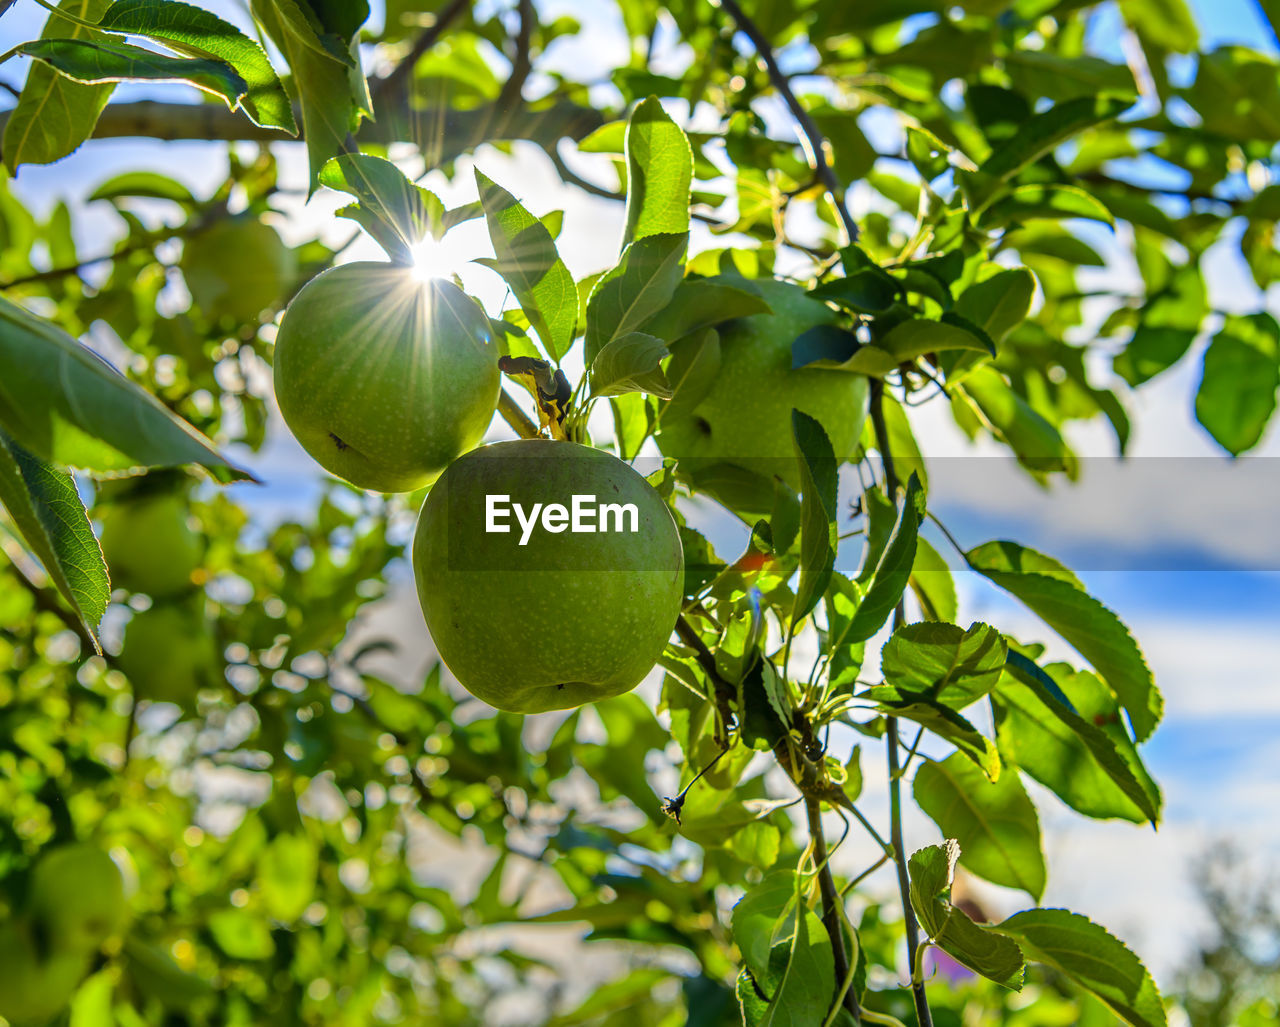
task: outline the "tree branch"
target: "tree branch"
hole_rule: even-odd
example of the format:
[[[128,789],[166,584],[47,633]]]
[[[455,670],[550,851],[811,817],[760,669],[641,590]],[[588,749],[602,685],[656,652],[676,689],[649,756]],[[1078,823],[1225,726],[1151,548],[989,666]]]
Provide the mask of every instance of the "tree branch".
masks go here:
[[[518,0],[519,26],[515,39],[515,52],[509,77],[503,86],[495,104],[499,109],[517,105],[521,101],[523,85],[532,69],[530,55],[533,26],[536,22],[536,14],[533,8],[532,0]]]
[[[891,840],[903,911],[907,942],[908,965],[914,968],[919,947],[919,928],[910,899],[910,885],[904,848],[901,805],[901,772],[898,753],[899,745],[898,718],[891,716],[886,718],[886,741],[890,792]],[[870,381],[870,415],[877,447],[880,453],[884,471],[886,494],[897,509],[899,481],[889,444],[889,437],[883,411],[884,382],[873,377]],[[919,1027],[932,1027],[932,1020],[922,980],[917,980],[913,974],[911,986]],[[905,603],[900,599],[895,609],[893,626],[895,631],[905,622]]]
[[[778,91],[800,128],[802,148],[811,167],[820,179],[831,198],[849,241],[855,242],[859,235],[858,227],[846,207],[843,189],[827,158],[827,143],[813,119],[796,97],[788,79],[778,65],[771,45],[755,24],[743,11],[736,0],[711,0],[732,17],[738,28],[748,37],[765,67],[771,82]]]
[[[732,704],[737,700],[737,687],[720,675],[714,656],[683,613],[677,618],[676,631],[681,640],[695,651],[695,658],[714,689],[713,699],[727,732],[732,719]]]
[[[498,111],[494,105],[463,111],[447,109],[411,110],[406,103],[380,113],[378,122],[364,121],[356,138],[359,143],[386,144],[399,141],[416,143],[439,161],[451,159],[485,141],[526,139],[542,145],[567,137],[580,140],[604,124],[606,117],[596,110],[568,102],[532,107],[521,105],[514,110]],[[99,118],[91,138],[148,138],[166,141],[220,141],[299,142],[297,138],[281,131],[258,126],[242,115],[212,103],[175,103],[140,101],[107,105]],[[0,111],[0,134],[12,112]]]
[[[828,852],[820,818],[820,802],[816,799],[806,795],[805,804],[809,832],[814,846],[814,859],[816,867],[823,910],[822,920],[832,947],[834,958],[834,979],[842,985],[849,973],[849,964],[842,927],[840,904],[841,900],[834,883],[829,863]],[[857,1023],[861,1022],[860,1008],[853,989],[849,988],[844,994],[843,1003]]]
[[[403,91],[419,59],[435,46],[453,20],[471,7],[471,0],[453,0],[450,4],[437,14],[433,23],[420,34],[409,51],[386,76],[376,82],[371,90],[371,97],[374,101],[375,111],[379,100],[392,97]]]

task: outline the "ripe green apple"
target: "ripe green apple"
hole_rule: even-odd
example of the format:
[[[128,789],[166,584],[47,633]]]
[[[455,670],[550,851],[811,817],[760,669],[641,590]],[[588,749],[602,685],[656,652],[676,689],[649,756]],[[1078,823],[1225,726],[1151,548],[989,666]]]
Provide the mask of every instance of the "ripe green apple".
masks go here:
[[[499,393],[498,351],[488,319],[480,306],[449,281],[419,282],[407,269],[384,263],[358,262],[327,270],[308,283],[289,304],[278,334],[275,351],[275,391],[283,417],[301,445],[327,470],[359,487],[385,492],[410,491],[432,483],[455,457],[478,444],[492,417]]]
[[[635,470],[610,454],[571,442],[521,439],[476,449],[453,463],[436,483],[423,506],[414,540],[413,561],[421,605],[435,645],[446,665],[469,692],[500,710],[528,714],[569,708],[623,693],[635,687],[655,664],[675,624],[682,600],[683,552],[674,519],[658,493]]]
[[[798,336],[814,327],[834,323],[837,316],[827,305],[808,296],[801,287],[785,282],[767,279],[749,283],[770,306],[772,311],[731,320],[719,326],[720,368],[711,388],[691,412],[672,421],[662,420],[657,442],[662,454],[682,461],[686,470],[727,463],[770,478],[777,476],[796,490],[801,482],[792,439],[791,409],[798,409],[820,421],[839,461],[848,457],[857,445],[867,411],[868,387],[865,376],[821,368],[792,368],[792,345]]]
[[[277,306],[296,274],[296,257],[272,227],[250,217],[220,220],[200,231],[186,241],[179,265],[196,305],[213,321],[258,322],[264,310]]]
[[[74,951],[41,952],[33,936],[30,924],[24,920],[0,924],[0,1014],[15,1027],[42,1027],[65,1007],[89,969],[90,953]]]
[[[43,931],[50,953],[92,953],[123,930],[128,920],[128,908],[124,892],[124,882],[118,867],[104,851],[89,843],[76,843],[53,849],[41,858],[33,870],[29,884],[28,911]]]
[[[197,689],[213,679],[216,665],[216,647],[207,623],[193,602],[157,604],[145,611],[134,614],[125,629],[122,649],[115,664],[131,681],[137,698],[152,701],[173,703],[188,711],[194,710]]]
[[[193,588],[192,573],[199,567],[203,554],[203,537],[191,526],[186,497],[179,492],[161,492],[120,500],[107,506],[102,515],[103,528],[100,543],[113,586],[159,598],[175,596]]]

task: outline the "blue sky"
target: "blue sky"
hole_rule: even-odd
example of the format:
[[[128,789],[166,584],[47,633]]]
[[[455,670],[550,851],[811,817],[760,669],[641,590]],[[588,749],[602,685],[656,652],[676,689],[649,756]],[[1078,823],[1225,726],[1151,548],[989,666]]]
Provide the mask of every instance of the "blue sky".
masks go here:
[[[1280,545],[1274,512],[1280,500],[1280,434],[1274,426],[1255,457],[1232,465],[1191,418],[1199,349],[1178,368],[1149,385],[1132,403],[1135,462],[1116,480],[1112,443],[1105,428],[1085,425],[1071,437],[1087,458],[1081,487],[1045,496],[991,451],[970,447],[941,412],[924,408],[916,423],[925,450],[945,454],[936,499],[938,512],[966,546],[993,538],[1015,538],[1078,566],[1087,585],[1135,630],[1168,700],[1166,721],[1143,752],[1167,795],[1167,821],[1158,835],[1124,824],[1087,825],[1041,793],[1053,883],[1050,897],[1116,927],[1166,976],[1191,943],[1184,926],[1198,917],[1185,874],[1186,862],[1214,839],[1241,839],[1280,857],[1280,825],[1262,812],[1280,808]],[[62,198],[72,203],[84,255],[104,251],[118,227],[106,205],[81,202],[94,185],[118,171],[144,164],[188,180],[202,194],[220,180],[225,166],[219,145],[95,142],[52,168],[24,168],[13,188],[38,211]],[[565,209],[564,257],[576,275],[611,264],[623,216],[620,206],[562,187],[543,157],[519,146],[513,158],[482,149],[478,161],[494,179],[520,184],[521,197],[537,212]],[[307,510],[318,491],[319,471],[278,425],[267,451],[250,461],[267,486],[238,489],[240,498],[264,519]],[[1192,0],[1205,41],[1275,47],[1251,0]],[[1012,602],[962,575],[963,620],[990,618],[1024,640],[1049,640],[1048,632]],[[587,25],[583,39],[563,41],[557,60],[576,61],[617,48],[616,25],[588,0],[558,0],[540,5],[556,13],[573,12]],[[309,205],[290,197],[277,224],[294,241],[322,230],[329,239],[345,238],[348,228],[331,217],[340,199],[321,193]],[[1251,309],[1263,300],[1225,247],[1206,268],[1216,308]],[[45,15],[31,0],[21,0],[2,20],[6,39],[37,33]],[[494,308],[504,293],[490,271],[474,264],[460,269],[467,286]],[[460,262],[487,252],[481,227],[459,229],[453,257]],[[277,146],[285,181],[298,187],[306,174],[300,146]],[[456,189],[435,175],[428,184],[454,199],[470,198],[469,171],[463,161]],[[384,616],[389,623],[414,624],[418,610],[406,592]],[[604,158],[585,158],[574,165],[608,183],[612,173]],[[1109,274],[1130,274],[1122,244],[1111,243]],[[911,838],[922,845],[937,833],[920,819],[911,824]],[[180,94],[166,89],[121,89],[119,97]],[[206,6],[242,22],[233,2],[206,2]],[[5,81],[18,83],[21,61],[0,68]],[[857,188],[851,196],[855,213],[872,200]],[[374,256],[371,244],[352,248],[352,258]],[[703,232],[694,246],[724,245]],[[1280,298],[1273,289],[1267,308],[1280,315]]]

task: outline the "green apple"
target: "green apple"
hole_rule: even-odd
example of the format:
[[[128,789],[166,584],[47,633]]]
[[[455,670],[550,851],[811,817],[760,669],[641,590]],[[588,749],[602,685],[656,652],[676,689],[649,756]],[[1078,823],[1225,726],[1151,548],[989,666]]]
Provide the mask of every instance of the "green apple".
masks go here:
[[[724,463],[771,479],[776,476],[798,490],[800,479],[792,439],[791,409],[799,409],[822,423],[839,461],[850,456],[858,442],[867,410],[868,380],[860,375],[820,368],[792,368],[792,343],[810,328],[834,323],[838,316],[825,304],[808,296],[798,285],[767,279],[746,283],[768,303],[772,311],[731,320],[719,325],[720,369],[710,389],[686,416],[661,421],[657,442],[662,454],[682,461],[685,472]]]
[[[42,951],[37,944],[29,923],[24,920],[0,924],[0,1014],[15,1027],[42,1027],[65,1007],[89,969],[90,953],[66,951]]]
[[[672,631],[682,602],[683,552],[674,519],[660,496],[634,469],[610,454],[571,442],[521,439],[476,449],[453,463],[436,483],[423,506],[414,540],[413,561],[420,600],[431,635],[445,664],[469,692],[500,710],[527,714],[574,707],[631,690],[652,669]]]
[[[123,930],[128,920],[128,908],[124,892],[124,882],[118,867],[104,851],[89,843],[76,843],[53,849],[41,857],[31,875],[28,897],[28,911],[43,932],[50,953],[92,953]]]
[[[103,524],[100,543],[113,586],[159,598],[172,597],[193,588],[192,574],[199,566],[203,555],[204,539],[191,525],[186,497],[179,492],[160,492],[125,499],[109,504],[101,515]]]
[[[385,492],[410,491],[432,483],[455,457],[477,445],[491,420],[499,393],[498,350],[483,308],[449,281],[419,282],[408,269],[385,263],[358,262],[325,271],[306,285],[290,303],[278,333],[275,352],[275,391],[283,417],[301,445],[327,470],[359,487]]]
[[[215,321],[231,321],[237,324],[259,321],[264,310],[275,307],[286,293],[296,273],[296,258],[273,228],[253,218],[241,217],[218,221],[186,240],[179,266],[195,303],[207,317]]]
[[[173,703],[188,711],[194,710],[197,690],[213,678],[217,652],[208,624],[193,602],[154,605],[146,611],[134,614],[125,629],[122,650],[114,663],[129,678],[138,699]]]

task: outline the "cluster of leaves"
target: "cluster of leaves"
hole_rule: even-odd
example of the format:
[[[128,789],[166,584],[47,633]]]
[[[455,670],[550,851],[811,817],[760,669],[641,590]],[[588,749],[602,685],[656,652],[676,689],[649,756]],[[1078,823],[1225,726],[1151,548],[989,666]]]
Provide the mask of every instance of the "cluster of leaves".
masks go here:
[[[911,1020],[924,957],[905,988],[867,971],[897,965],[903,913],[973,977],[928,991],[936,1022],[1165,1022],[1151,976],[1120,942],[1077,914],[1032,908],[993,926],[974,921],[951,895],[957,869],[1041,899],[1047,874],[1028,777],[1084,816],[1157,823],[1161,799],[1138,754],[1162,712],[1150,673],[1126,628],[1055,559],[1000,540],[963,550],[962,563],[1023,602],[1092,667],[1043,663],[1043,650],[982,623],[962,627],[948,564],[924,536],[929,472],[906,411],[938,385],[963,429],[996,437],[1040,480],[1077,473],[1062,424],[1103,414],[1124,446],[1130,428],[1120,399],[1085,373],[1095,335],[1131,387],[1169,369],[1212,327],[1195,413],[1230,453],[1256,444],[1275,406],[1280,329],[1266,312],[1224,318],[1208,308],[1200,260],[1222,238],[1239,247],[1260,289],[1274,281],[1274,60],[1237,46],[1203,53],[1182,0],[1087,9],[1035,0],[935,9],[906,30],[901,4],[822,1],[750,5],[756,30],[805,74],[791,76],[841,189],[834,198],[790,134],[768,131],[769,76],[724,10],[695,0],[618,2],[631,43],[608,106],[591,106],[587,83],[557,70],[535,103],[520,98],[526,76],[575,25],[540,21],[531,3],[479,15],[444,4],[424,31],[416,4],[389,1],[379,46],[415,60],[368,84],[355,43],[368,7],[306,0],[254,0],[253,17],[290,73],[278,76],[260,45],[199,7],[152,0],[63,0],[41,38],[13,50],[36,60],[3,132],[7,166],[52,162],[113,125],[112,82],[182,80],[225,102],[233,120],[185,117],[229,139],[304,137],[311,182],[353,193],[349,215],[403,261],[414,241],[483,214],[516,306],[497,320],[507,356],[556,369],[578,345],[587,371],[569,403],[540,410],[547,429],[584,440],[593,404],[612,409],[617,453],[632,458],[675,410],[695,410],[720,366],[718,326],[769,309],[751,281],[804,254],[809,293],[841,311],[841,322],[795,340],[793,366],[875,379],[875,410],[858,447],[900,475],[863,489],[860,536],[842,537],[836,456],[820,424],[799,414],[792,425],[801,489],[667,466],[654,480],[682,521],[688,617],[666,655],[658,714],[633,694],[567,716],[552,733],[456,705],[435,667],[423,680],[392,684],[370,669],[385,642],[361,642],[356,612],[381,594],[414,506],[333,489],[311,517],[262,533],[230,494],[203,485],[190,509],[208,541],[197,602],[217,644],[189,709],[140,706],[110,631],[96,632],[146,609],[148,599],[111,590],[71,468],[96,474],[195,464],[224,482],[243,475],[207,441],[262,446],[271,316],[333,253],[312,243],[278,264],[270,295],[235,311],[249,284],[199,246],[214,230],[270,222],[276,169],[266,149],[203,201],[174,179],[139,171],[102,183],[92,198],[117,210],[124,233],[107,259],[78,254],[66,205],[39,223],[0,182],[0,498],[6,511],[0,628],[1,900],[48,844],[85,835],[127,852],[136,870],[135,924],[120,953],[107,953],[72,1004],[74,1022],[153,1022],[164,1008],[195,1022],[473,1022],[504,989],[537,987],[547,967],[516,945],[481,954],[468,938],[486,924],[589,923],[592,938],[626,942],[638,966],[552,1022],[846,1023],[865,1012]],[[779,766],[806,799],[859,818],[860,754],[825,750],[833,724],[887,743],[946,842],[911,856],[903,910],[865,909],[855,923],[820,902],[826,858],[800,844],[768,766]],[[628,204],[616,266],[576,283],[556,251],[557,219],[534,216],[505,188],[478,174],[479,203],[450,210],[377,157],[390,142],[415,143],[432,168],[487,140],[537,143],[569,182]],[[1096,329],[1083,303],[1106,241],[1087,221],[1124,231],[1141,277]],[[728,563],[682,517],[689,495],[712,495],[753,529],[746,553]],[[469,901],[430,874],[431,853],[450,835],[495,857]],[[1092,21],[1120,17],[1140,46],[1148,82],[1112,56],[1086,51]],[[644,768],[674,741],[685,771],[673,825]],[[567,134],[581,152],[614,156],[621,192],[582,179],[557,148]],[[716,130],[684,134],[652,94],[711,108]],[[854,186],[870,206],[857,241],[838,238],[843,190]],[[692,217],[750,245],[688,254]],[[133,382],[111,373],[70,336],[90,334],[121,355]],[[555,879],[567,908],[531,915],[526,891]],[[901,147],[877,154],[873,119],[888,113]],[[699,54],[679,72],[655,73],[654,50]],[[790,657],[797,636],[818,641],[809,672]],[[866,644],[895,618],[876,676]],[[1172,167],[1186,184],[1154,190],[1141,176]],[[861,547],[859,572],[836,571],[842,544]],[[167,222],[142,217],[139,200],[162,203]],[[1018,1013],[1005,996],[1019,986],[1035,1000]],[[899,722],[919,726],[915,745],[898,745]],[[893,615],[907,601],[922,612],[918,624]],[[508,82],[493,67],[495,49],[511,60]]]

